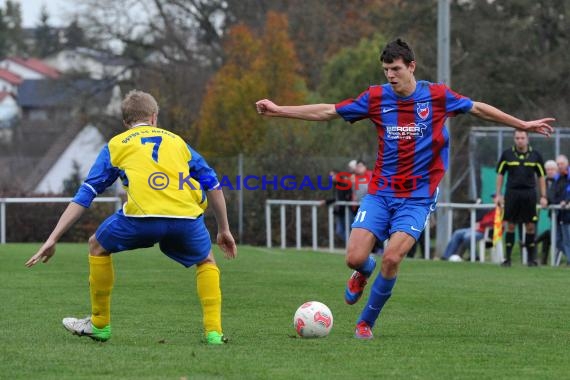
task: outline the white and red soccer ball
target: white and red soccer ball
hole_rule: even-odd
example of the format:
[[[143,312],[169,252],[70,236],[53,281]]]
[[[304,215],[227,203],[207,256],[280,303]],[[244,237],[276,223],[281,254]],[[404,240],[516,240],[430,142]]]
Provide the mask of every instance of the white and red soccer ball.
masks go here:
[[[298,308],[294,315],[293,324],[298,335],[303,338],[318,338],[327,336],[330,332],[333,326],[333,315],[329,308],[323,303],[316,301],[309,301],[311,302],[306,302]]]

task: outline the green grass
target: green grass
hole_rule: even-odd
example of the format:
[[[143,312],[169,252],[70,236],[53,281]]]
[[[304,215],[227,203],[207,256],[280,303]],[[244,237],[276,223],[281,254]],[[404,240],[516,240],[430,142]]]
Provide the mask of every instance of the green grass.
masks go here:
[[[0,247],[0,378],[14,379],[311,379],[397,378],[402,379],[568,379],[569,305],[568,301],[569,271],[564,268],[527,268],[520,265],[507,269],[488,264],[405,261],[392,298],[384,310],[373,341],[359,341],[353,338],[354,323],[362,305],[348,306],[343,301],[344,283],[350,274],[341,255],[241,247],[238,260],[228,261],[217,255],[222,272],[224,332],[231,342],[218,348],[202,344],[201,314],[195,288],[194,269],[185,269],[153,249],[122,253],[114,257],[116,280],[112,305],[113,338],[105,344],[73,336],[61,327],[61,317],[89,315],[87,245],[61,244],[52,262],[27,269],[23,265],[39,244],[9,244]],[[328,338],[312,340],[297,339],[291,321],[296,308],[306,300],[318,300],[330,306],[334,316],[334,327]]]

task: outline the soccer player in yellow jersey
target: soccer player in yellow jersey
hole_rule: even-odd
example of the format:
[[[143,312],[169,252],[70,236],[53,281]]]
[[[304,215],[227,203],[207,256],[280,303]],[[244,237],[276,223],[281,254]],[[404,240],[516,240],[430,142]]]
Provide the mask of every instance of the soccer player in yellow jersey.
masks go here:
[[[223,251],[226,258],[234,258],[237,254],[237,248],[229,227],[224,196],[215,173],[201,156],[174,133],[157,127],[158,104],[150,94],[134,90],[127,94],[121,105],[123,121],[127,131],[115,136],[104,146],[84,182],[67,208],[63,213],[51,234],[35,255],[26,262],[26,266],[30,267],[41,261],[45,263],[55,254],[55,246],[63,234],[69,230],[91,204],[94,198],[120,178],[127,193],[127,200],[122,209],[105,220],[89,240],[89,278],[92,312],[91,316],[83,319],[73,318],[63,318],[63,326],[74,334],[88,337],[100,341],[107,341],[111,336],[110,313],[110,299],[114,281],[114,273],[111,254],[123,251],[152,246],[158,243],[163,253],[186,267],[196,265],[197,292],[202,306],[205,337],[208,344],[221,344],[225,342],[221,325],[221,304],[220,273],[213,256],[210,237],[203,220],[203,213],[208,201],[213,209],[218,225],[217,243]]]

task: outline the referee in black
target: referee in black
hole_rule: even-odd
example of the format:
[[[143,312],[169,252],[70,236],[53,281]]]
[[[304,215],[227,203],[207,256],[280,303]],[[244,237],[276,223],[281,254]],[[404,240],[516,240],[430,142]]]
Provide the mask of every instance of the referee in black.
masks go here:
[[[506,236],[506,259],[501,265],[507,267],[511,267],[511,256],[515,238],[515,225],[525,223],[526,233],[523,241],[528,251],[528,266],[537,266],[535,240],[536,223],[538,219],[536,208],[538,195],[541,208],[547,206],[546,188],[544,164],[541,154],[530,146],[527,132],[518,130],[514,134],[514,146],[503,152],[497,166],[497,172],[495,204],[504,206],[504,215],[503,220],[508,222]],[[508,173],[505,196],[501,196],[505,173]],[[537,194],[537,177],[538,181],[539,194]]]

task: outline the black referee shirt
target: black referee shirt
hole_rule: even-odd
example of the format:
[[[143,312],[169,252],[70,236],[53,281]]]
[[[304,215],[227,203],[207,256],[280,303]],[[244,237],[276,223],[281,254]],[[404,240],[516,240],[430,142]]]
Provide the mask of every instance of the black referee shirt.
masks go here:
[[[524,153],[517,151],[515,145],[511,149],[504,150],[497,165],[497,173],[504,175],[508,173],[506,185],[506,189],[519,190],[523,190],[536,189],[536,176],[541,177],[545,176],[544,164],[542,156],[529,145],[528,152]]]

